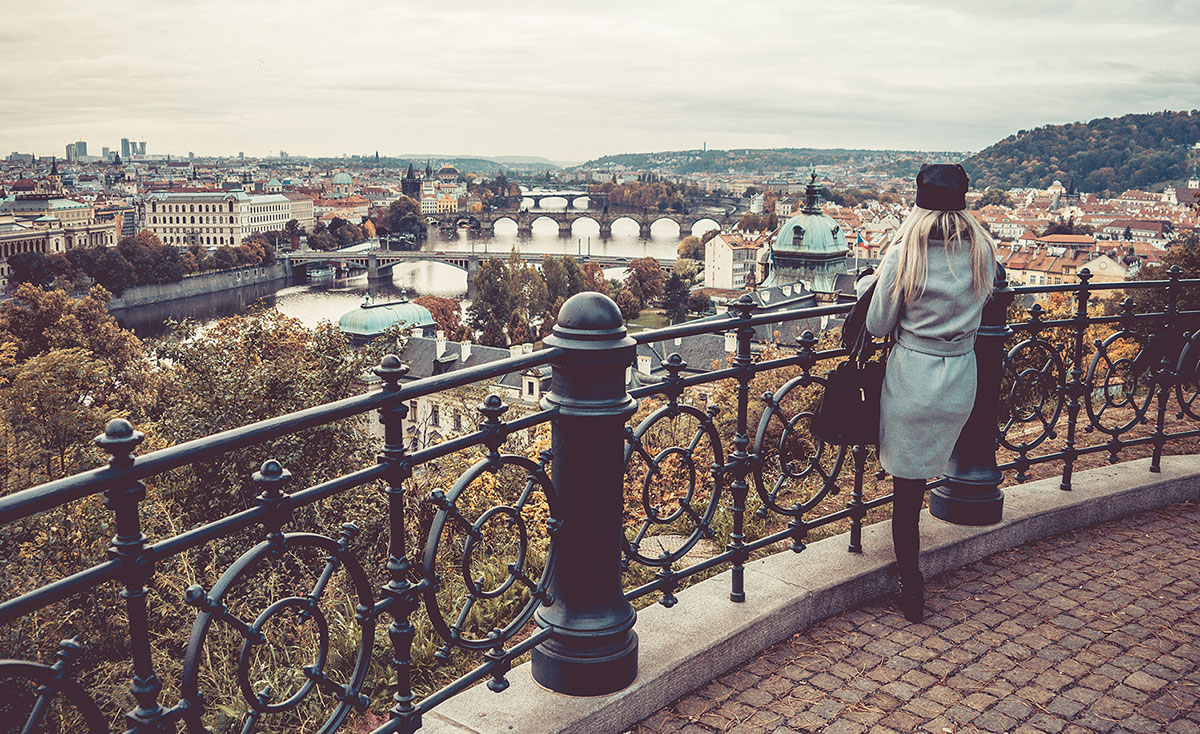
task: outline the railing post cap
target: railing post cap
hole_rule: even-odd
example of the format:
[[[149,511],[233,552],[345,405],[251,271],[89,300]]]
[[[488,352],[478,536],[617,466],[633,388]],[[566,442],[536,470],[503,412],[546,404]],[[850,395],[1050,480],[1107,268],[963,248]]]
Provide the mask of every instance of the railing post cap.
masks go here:
[[[619,308],[612,299],[598,292],[583,292],[570,297],[562,306],[552,334],[543,340],[547,346],[578,350],[598,350],[632,346],[636,342],[629,337]]]
[[[274,459],[269,459],[261,464],[259,471],[255,472],[252,479],[257,483],[264,484],[268,484],[287,481],[291,476],[290,471],[286,470],[280,462]]]
[[[391,388],[397,387],[399,382],[409,371],[409,366],[403,363],[396,354],[388,354],[382,357],[379,365],[372,369],[372,372],[386,383]]]
[[[135,430],[130,422],[123,418],[112,419],[107,425],[103,433],[94,439],[95,444],[115,457],[130,454],[144,440],[144,433]]]

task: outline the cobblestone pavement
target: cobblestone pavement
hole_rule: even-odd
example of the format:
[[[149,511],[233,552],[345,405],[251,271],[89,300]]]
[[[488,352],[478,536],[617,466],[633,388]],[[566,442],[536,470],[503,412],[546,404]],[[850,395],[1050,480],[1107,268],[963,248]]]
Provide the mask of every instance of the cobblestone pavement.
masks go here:
[[[1022,734],[1135,731],[1200,734],[1200,504],[1185,503],[1091,527],[1000,554],[928,580],[926,622],[908,624],[887,597],[824,621],[644,720],[632,730],[637,734],[732,732],[739,734],[821,732],[840,734],[888,732],[1018,732]]]

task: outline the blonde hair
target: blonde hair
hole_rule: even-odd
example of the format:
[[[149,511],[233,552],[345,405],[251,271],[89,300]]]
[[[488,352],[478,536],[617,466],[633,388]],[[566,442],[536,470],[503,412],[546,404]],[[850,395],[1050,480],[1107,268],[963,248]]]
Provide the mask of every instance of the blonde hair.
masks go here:
[[[917,299],[923,294],[928,274],[928,241],[932,237],[943,239],[948,250],[969,246],[973,292],[981,300],[989,296],[993,288],[993,276],[996,253],[994,240],[974,217],[965,211],[950,211],[930,210],[915,205],[888,244],[887,249],[898,248],[897,275],[895,282],[891,284],[891,298]]]

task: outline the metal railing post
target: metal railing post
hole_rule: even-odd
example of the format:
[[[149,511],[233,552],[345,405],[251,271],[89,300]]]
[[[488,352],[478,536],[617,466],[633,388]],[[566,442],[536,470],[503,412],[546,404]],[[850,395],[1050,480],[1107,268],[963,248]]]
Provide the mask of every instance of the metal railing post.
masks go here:
[[[574,695],[603,695],[626,687],[636,678],[638,641],[633,629],[636,613],[624,597],[621,580],[621,543],[623,498],[625,423],[637,406],[626,390],[626,369],[634,362],[635,342],[627,334],[618,306],[603,294],[588,292],[572,296],[562,307],[552,334],[543,343],[564,351],[553,363],[552,387],[543,404],[558,411],[552,422],[552,479],[561,503],[562,530],[556,535],[556,564],[549,584],[551,603],[541,606],[534,617],[540,626],[553,630],[552,636],[532,652],[532,676],[549,690]]]
[[[961,432],[952,454],[946,484],[931,491],[929,501],[931,516],[956,524],[980,526],[998,523],[1002,519],[1003,493],[998,489],[1003,477],[996,464],[996,451],[998,443],[998,417],[1005,342],[1013,332],[1007,323],[1006,313],[1015,296],[1008,284],[1004,267],[997,263],[993,293],[985,306],[975,345],[977,365],[977,388],[972,412]]]

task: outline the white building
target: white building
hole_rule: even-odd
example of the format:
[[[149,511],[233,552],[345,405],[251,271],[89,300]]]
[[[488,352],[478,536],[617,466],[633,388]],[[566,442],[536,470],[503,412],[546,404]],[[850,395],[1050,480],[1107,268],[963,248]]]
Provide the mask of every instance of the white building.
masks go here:
[[[241,191],[214,192],[153,192],[146,199],[144,217],[145,227],[155,233],[163,243],[179,246],[195,244],[207,246],[236,245],[252,234],[282,230],[293,216],[293,202],[282,194],[249,195]]]
[[[705,246],[705,286],[710,288],[741,289],[746,287],[748,278],[753,271],[757,254],[763,238],[748,240],[740,233],[724,233],[714,236]]]

